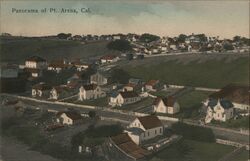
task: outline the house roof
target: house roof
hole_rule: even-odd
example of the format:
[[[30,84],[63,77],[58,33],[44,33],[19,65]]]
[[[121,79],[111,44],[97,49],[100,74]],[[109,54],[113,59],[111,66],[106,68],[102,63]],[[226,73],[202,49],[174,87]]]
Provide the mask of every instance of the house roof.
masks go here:
[[[32,56],[28,58],[27,57],[26,61],[30,61],[41,62],[45,62],[46,60],[38,56]]]
[[[40,69],[32,68],[24,68],[24,71],[31,73],[40,73],[42,71]]]
[[[120,92],[121,96],[124,98],[129,98],[138,97],[138,94],[136,92],[132,91],[126,91],[124,92]]]
[[[82,119],[82,116],[78,113],[75,111],[61,111],[63,112],[58,112],[57,115],[59,118],[64,112],[65,114],[65,115],[73,120],[77,120]]]
[[[52,87],[47,84],[43,82],[41,82],[32,86],[32,89],[41,90],[51,90]]]
[[[129,128],[125,131],[128,131],[132,133],[132,134],[139,135],[143,133],[145,131],[143,129],[135,127],[131,127],[133,128]]]
[[[141,79],[134,78],[130,78],[129,81],[129,83],[135,84],[139,84],[141,81]]]
[[[158,80],[149,80],[148,83],[147,81],[145,85],[154,86],[160,81]]]
[[[150,129],[163,126],[162,122],[161,122],[157,116],[152,115],[148,115],[148,116],[139,117],[137,118],[141,123],[143,127],[147,130],[148,129]]]
[[[225,109],[233,108],[234,105],[233,105],[231,101],[223,99],[218,99],[220,100],[216,99],[210,99],[208,103],[208,106],[212,108],[214,108],[218,103]]]
[[[117,147],[118,145],[119,149],[120,149],[128,155],[136,159],[142,159],[151,154],[150,152],[142,148],[132,141],[132,140],[128,135],[127,133],[123,133],[116,136],[110,138]]]
[[[210,96],[209,94],[209,98],[220,99],[226,99],[236,103],[242,104],[246,104],[249,105],[250,99],[250,91],[249,86],[243,86],[230,84],[230,85],[227,86],[223,88],[219,91],[211,94]]]
[[[105,55],[103,56],[99,59],[112,60],[114,59],[118,56],[113,55]]]
[[[62,85],[58,86],[54,86],[53,89],[54,89],[59,93],[63,92],[64,91],[69,91],[70,89],[65,85]]]
[[[158,105],[161,100],[163,101],[164,105],[169,107],[173,107],[173,106],[175,102],[175,100],[173,96],[169,96],[167,97],[163,97],[165,98],[158,97],[154,100],[153,105]]]
[[[98,87],[97,86],[96,84],[90,84],[86,85],[81,86],[86,90],[94,90]]]
[[[127,84],[123,87],[134,87],[132,88],[136,87],[136,84],[130,83]]]

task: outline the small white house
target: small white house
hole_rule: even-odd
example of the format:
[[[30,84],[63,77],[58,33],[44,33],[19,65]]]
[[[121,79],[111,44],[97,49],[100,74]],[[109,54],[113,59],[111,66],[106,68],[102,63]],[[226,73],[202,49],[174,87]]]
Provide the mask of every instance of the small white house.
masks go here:
[[[68,86],[64,85],[59,85],[61,86],[57,86],[53,87],[51,91],[50,92],[50,99],[56,100],[64,98],[71,96],[75,94],[74,90],[71,90]]]
[[[158,91],[156,90],[160,87],[159,80],[149,80],[149,81],[145,83],[145,89],[148,91]]]
[[[25,60],[25,68],[40,69],[45,69],[47,67],[47,63],[46,60],[40,57],[36,56],[33,56]]]
[[[221,99],[217,100],[218,99],[210,99],[207,104],[207,115],[206,113],[205,123],[209,123],[210,122],[213,120],[219,121],[223,121],[224,122],[234,117],[234,107],[232,103],[230,101]]]
[[[133,121],[129,124],[128,129],[125,130],[134,142],[138,145],[147,140],[152,139],[158,136],[163,135],[164,131],[164,127],[162,123],[157,116],[151,115],[148,116],[138,117]]]
[[[103,91],[102,91],[101,87],[95,84],[90,84],[88,85],[84,85],[80,87],[79,92],[79,100],[83,101],[84,100],[91,99],[95,99],[103,97],[107,96],[105,95],[107,94]]]
[[[41,82],[33,86],[32,87],[32,97],[49,97],[50,92],[51,88],[52,87],[47,84],[43,82]]]
[[[161,97],[156,98],[153,104],[153,112],[162,113],[171,114],[175,114],[179,112],[180,110],[180,106],[176,100],[171,96],[163,98],[159,98]]]
[[[57,123],[60,123],[64,125],[71,125],[79,123],[82,121],[82,116],[78,113],[74,111],[64,111],[66,112],[61,112],[57,113],[57,120],[56,118]]]
[[[109,63],[113,63],[118,61],[119,59],[119,57],[114,55],[105,55],[101,57],[100,60],[102,64]]]
[[[111,96],[109,100],[109,105],[114,106],[120,106],[133,103],[140,101],[141,99],[137,93],[133,91],[123,91],[125,92],[113,93]]]

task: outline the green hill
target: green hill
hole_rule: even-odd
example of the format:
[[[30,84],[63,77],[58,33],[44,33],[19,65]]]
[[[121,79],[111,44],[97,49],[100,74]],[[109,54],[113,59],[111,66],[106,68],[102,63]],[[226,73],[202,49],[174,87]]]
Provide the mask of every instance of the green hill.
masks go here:
[[[145,80],[155,79],[159,79],[161,82],[165,82],[169,84],[173,84],[182,85],[206,87],[215,88],[219,88],[224,86],[230,83],[249,84],[249,56],[223,55],[216,55],[210,56],[202,55],[204,56],[192,55],[187,55],[180,57],[163,58],[165,57],[157,58],[149,58],[145,61],[136,61],[121,67],[126,71],[132,76],[142,78]]]
[[[23,63],[25,59],[26,58],[30,56],[37,55],[49,60],[57,58],[62,58],[62,57],[71,59],[78,58],[86,58],[94,56],[103,55],[108,53],[108,54],[112,53],[116,54],[119,52],[112,51],[106,48],[106,46],[108,42],[98,42],[86,44],[82,44],[82,43],[75,41],[59,40],[45,39],[31,38],[25,39],[17,39],[9,41],[1,40],[1,62]]]

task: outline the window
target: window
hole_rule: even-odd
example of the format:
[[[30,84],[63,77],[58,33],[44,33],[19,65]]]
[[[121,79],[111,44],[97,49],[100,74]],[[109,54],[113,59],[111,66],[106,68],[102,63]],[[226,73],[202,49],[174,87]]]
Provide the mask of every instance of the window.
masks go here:
[[[155,130],[155,134],[157,134],[157,130]]]
[[[149,131],[148,133],[148,137],[150,135]]]
[[[162,133],[162,128],[160,128],[160,133]]]

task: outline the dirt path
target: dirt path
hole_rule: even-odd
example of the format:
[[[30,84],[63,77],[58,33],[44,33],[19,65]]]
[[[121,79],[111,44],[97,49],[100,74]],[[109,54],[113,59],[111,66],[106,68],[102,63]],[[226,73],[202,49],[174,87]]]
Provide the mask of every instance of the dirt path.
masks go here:
[[[48,155],[41,154],[40,152],[33,151],[29,150],[29,147],[13,139],[4,137],[0,137],[1,138],[0,143],[0,151],[1,149],[0,156],[0,161],[62,161],[57,159],[56,159]]]

